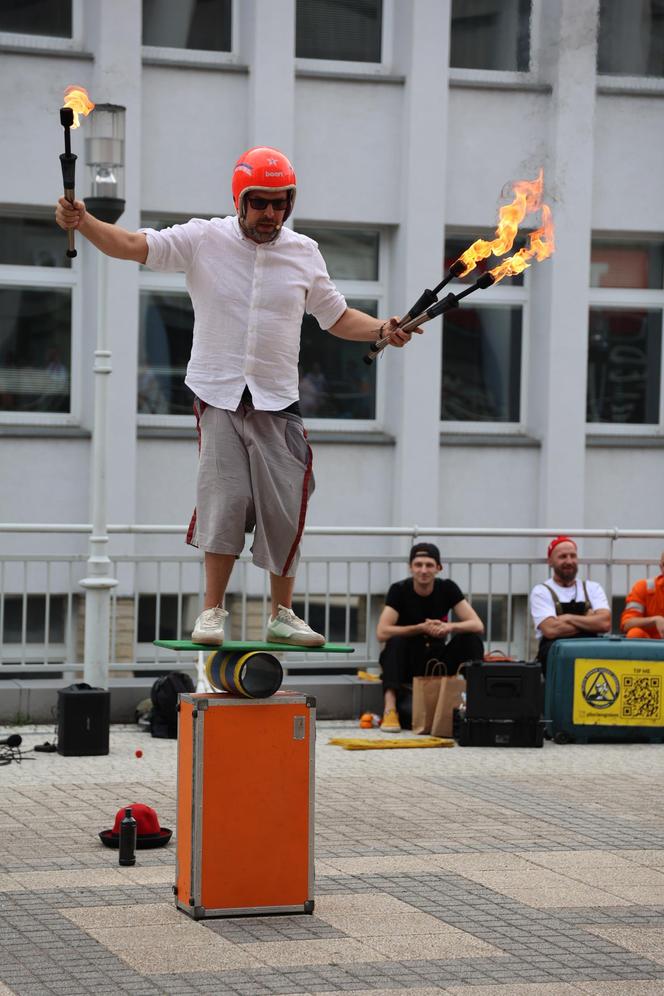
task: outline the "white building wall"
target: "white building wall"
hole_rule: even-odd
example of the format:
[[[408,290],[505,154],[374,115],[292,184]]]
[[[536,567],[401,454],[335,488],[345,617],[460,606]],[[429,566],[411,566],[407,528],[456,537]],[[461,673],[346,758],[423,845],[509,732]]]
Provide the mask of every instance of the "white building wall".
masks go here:
[[[281,145],[293,155],[300,183],[295,214],[298,222],[377,226],[385,233],[388,264],[387,313],[399,313],[439,277],[445,227],[491,231],[507,180],[531,177],[541,164],[558,231],[558,254],[528,273],[529,321],[524,331],[524,415],[520,427],[454,432],[454,445],[439,445],[451,434],[439,422],[442,338],[438,319],[404,351],[390,350],[378,363],[381,386],[375,442],[346,443],[338,431],[315,430],[317,489],[311,508],[311,524],[580,527],[613,525],[660,528],[664,469],[661,457],[662,426],[655,427],[648,449],[639,448],[631,435],[588,449],[585,410],[589,251],[592,230],[659,234],[664,229],[662,91],[651,87],[647,95],[603,92],[596,96],[595,57],[598,0],[535,0],[534,73],[529,79],[448,72],[449,0],[385,4],[395,30],[384,79],[328,70],[296,71],[293,59],[294,0],[244,0],[240,5],[240,48],[234,65],[214,68],[141,63],[141,5],[133,0],[88,0],[81,4],[86,58],[2,52],[0,77],[3,93],[22,91],[23,116],[6,100],[0,107],[0,126],[13,156],[2,199],[10,205],[50,205],[60,194],[58,109],[65,84],[80,81],[96,100],[127,105],[126,227],[136,228],[143,213],[229,214],[231,166],[242,149],[260,141]],[[138,428],[136,405],[139,271],[135,265],[113,262],[108,267],[107,319],[114,366],[110,380],[109,519],[116,522],[187,522],[193,504],[196,438]],[[81,522],[89,519],[89,457],[93,404],[92,357],[97,316],[97,254],[79,240],[78,285],[83,320],[74,376],[80,401],[71,426],[62,425],[52,439],[33,421],[25,428],[1,414],[0,495],[3,521]],[[499,431],[500,445],[487,445],[486,431]],[[83,193],[85,171],[81,159],[78,179]],[[648,495],[635,505],[634,491]],[[123,548],[143,550],[139,540]]]

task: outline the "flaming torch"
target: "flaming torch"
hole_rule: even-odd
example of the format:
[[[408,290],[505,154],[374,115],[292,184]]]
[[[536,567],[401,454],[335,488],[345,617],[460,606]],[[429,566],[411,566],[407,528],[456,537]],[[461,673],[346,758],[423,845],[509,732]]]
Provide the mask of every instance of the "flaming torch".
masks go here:
[[[73,204],[75,197],[75,167],[77,156],[71,152],[70,129],[79,127],[79,114],[87,116],[96,106],[89,99],[87,92],[84,88],[75,86],[68,86],[64,94],[64,103],[60,110],[60,121],[64,130],[64,139],[65,151],[60,157],[65,198]],[[72,258],[77,255],[74,240],[74,232],[71,228],[67,233],[68,246],[66,256]]]
[[[458,307],[461,300],[478,289],[485,289],[508,276],[512,276],[521,272],[530,265],[529,261],[534,255],[538,261],[548,257],[554,250],[553,223],[550,209],[542,203],[543,173],[541,169],[535,181],[516,181],[513,185],[514,197],[511,203],[502,207],[499,212],[499,221],[494,240],[477,240],[454,262],[441,282],[432,290],[426,289],[415,304],[400,321],[397,327],[409,333],[422,324],[448,311]],[[478,262],[492,255],[502,256],[511,249],[521,223],[526,215],[541,209],[543,225],[529,236],[529,244],[518,251],[497,267],[484,273],[472,286],[458,294],[450,293],[442,301],[438,301],[437,295],[452,278],[465,276],[475,268]],[[363,359],[369,365],[388,344],[391,337],[387,336],[374,342]]]

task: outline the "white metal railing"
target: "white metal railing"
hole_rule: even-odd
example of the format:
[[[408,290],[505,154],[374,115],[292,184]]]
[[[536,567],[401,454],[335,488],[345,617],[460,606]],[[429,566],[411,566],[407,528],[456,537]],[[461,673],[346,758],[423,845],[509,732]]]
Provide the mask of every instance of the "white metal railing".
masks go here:
[[[296,589],[305,614],[333,640],[355,646],[352,666],[375,665],[380,650],[374,628],[389,584],[405,575],[406,547],[419,537],[446,539],[456,552],[444,556],[445,572],[457,582],[485,619],[487,649],[501,649],[526,660],[534,655],[534,642],[526,598],[532,586],[546,575],[545,558],[540,555],[488,555],[459,549],[487,539],[492,547],[561,534],[562,529],[510,529],[427,527],[314,527],[306,529],[305,549],[321,538],[333,538],[324,551],[303,555]],[[4,673],[75,671],[82,669],[82,616],[84,602],[79,582],[87,573],[87,555],[18,553],[0,555],[0,662]],[[155,637],[186,639],[201,604],[204,582],[201,556],[196,552],[162,556],[154,553],[129,555],[109,553],[118,583],[111,596],[110,670],[161,670],[186,660],[151,645]],[[592,555],[581,557],[582,573],[602,583],[610,598],[624,596],[637,577],[654,573],[664,538],[664,530],[625,530],[617,529],[571,530],[571,534],[593,546]],[[228,591],[232,639],[254,638],[268,611],[267,573],[254,568],[248,555],[241,557]],[[14,536],[58,534],[71,537],[92,532],[89,524],[0,524],[0,532]],[[183,535],[181,525],[109,525],[108,535]],[[332,670],[349,663],[338,657],[298,653],[285,661],[288,670],[323,666]],[[648,541],[649,555],[620,557],[618,545],[637,541]],[[372,543],[383,540],[381,551],[346,554],[349,547],[356,549],[358,536]],[[394,553],[385,552],[385,540],[406,539]]]

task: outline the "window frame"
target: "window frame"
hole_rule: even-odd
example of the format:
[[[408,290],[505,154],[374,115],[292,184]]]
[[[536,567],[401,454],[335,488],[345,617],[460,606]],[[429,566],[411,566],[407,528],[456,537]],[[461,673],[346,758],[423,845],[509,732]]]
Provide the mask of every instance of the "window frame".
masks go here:
[[[517,286],[498,284],[480,291],[471,299],[473,308],[481,309],[489,307],[504,306],[521,307],[522,314],[521,335],[522,333],[519,408],[519,421],[439,420],[441,434],[485,435],[489,434],[502,435],[508,434],[523,435],[527,430],[528,421],[527,412],[527,381],[530,355],[530,315],[531,311],[530,272],[527,268],[523,273],[523,286]],[[473,235],[450,228],[445,235],[445,241],[452,238],[468,238],[468,245],[473,241]],[[458,293],[468,289],[468,284],[453,279],[444,292]],[[443,332],[441,326],[441,391],[440,404],[442,408],[442,396]]]
[[[661,338],[661,352],[659,384],[659,417],[657,423],[585,422],[586,436],[593,436],[658,437],[664,435],[664,289],[608,288],[589,287],[588,296],[588,319],[586,325],[586,394],[585,403],[587,408],[587,375],[589,359],[588,342],[589,313],[591,308],[604,308],[628,311],[647,309],[659,310],[661,314],[660,334]],[[615,242],[626,241],[617,238]]]
[[[325,229],[355,231],[365,232],[370,231],[378,233],[378,280],[368,281],[341,279],[333,279],[335,285],[346,300],[355,299],[376,300],[377,316],[387,316],[389,301],[387,290],[389,267],[389,240],[384,226],[374,225],[368,226],[337,222],[324,224],[298,219],[294,226],[297,231],[301,227],[307,231],[321,231]],[[351,432],[355,433],[381,431],[384,425],[385,379],[380,360],[375,363],[376,376],[375,417],[371,419],[318,418],[306,416],[303,420],[307,429],[314,431],[341,432]],[[359,352],[362,348],[363,343],[356,343]],[[364,347],[368,349],[369,344],[365,342]],[[322,334],[329,335],[325,330]]]
[[[42,412],[28,412],[0,410],[0,426],[77,426],[81,424],[82,399],[82,340],[83,330],[80,271],[80,257],[76,257],[69,268],[26,266],[0,264],[0,288],[17,288],[41,290],[68,288],[71,293],[71,327],[70,409],[70,413]]]
[[[240,64],[239,0],[231,0],[231,50],[227,52],[219,52],[212,50],[179,48],[177,47],[141,45],[141,61],[157,60],[161,62],[177,64],[189,63],[193,68],[201,64],[208,67],[212,64],[216,64],[220,67]]]
[[[395,0],[382,0],[381,49],[381,62],[362,62],[343,60],[305,58],[294,56],[295,72],[314,72],[318,75],[329,75],[350,74],[369,77],[375,77],[386,76],[392,73],[394,65],[395,17]],[[294,34],[297,26],[294,25]]]
[[[65,38],[49,35],[24,34],[0,31],[0,46],[4,48],[20,48],[47,49],[63,51],[81,51],[83,44],[83,6],[84,0],[71,0],[72,6],[72,34],[70,38]]]

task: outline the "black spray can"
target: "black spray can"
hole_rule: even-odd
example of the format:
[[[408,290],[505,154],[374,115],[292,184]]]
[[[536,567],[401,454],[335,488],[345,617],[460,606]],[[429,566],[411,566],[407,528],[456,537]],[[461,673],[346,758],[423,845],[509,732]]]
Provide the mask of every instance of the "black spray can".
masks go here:
[[[119,841],[119,864],[123,866],[130,866],[136,863],[135,853],[137,834],[137,823],[132,814],[132,807],[126,807],[125,814],[120,824]]]

